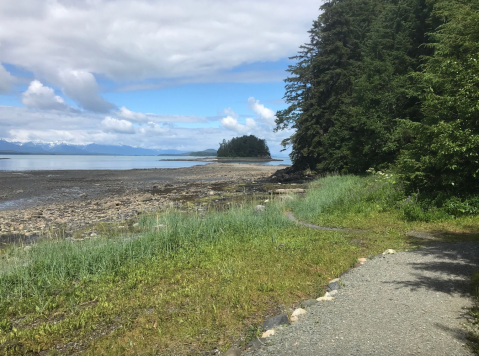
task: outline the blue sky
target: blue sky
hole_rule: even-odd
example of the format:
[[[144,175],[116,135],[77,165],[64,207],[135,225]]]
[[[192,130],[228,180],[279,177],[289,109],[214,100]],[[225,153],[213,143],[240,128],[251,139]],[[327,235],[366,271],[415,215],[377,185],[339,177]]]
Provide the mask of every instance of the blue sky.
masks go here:
[[[318,14],[319,2],[308,0],[294,2],[265,0],[257,1],[181,0],[174,2],[159,0],[128,0],[84,2],[74,2],[67,0],[18,0],[14,2],[0,2],[0,133],[0,138],[15,141],[121,144],[151,148],[194,150],[216,147],[221,140],[244,134],[254,134],[267,140],[273,154],[279,154],[281,140],[291,135],[292,131],[273,132],[275,111],[286,107],[282,99],[287,66],[292,63],[289,59],[308,38],[307,31]]]

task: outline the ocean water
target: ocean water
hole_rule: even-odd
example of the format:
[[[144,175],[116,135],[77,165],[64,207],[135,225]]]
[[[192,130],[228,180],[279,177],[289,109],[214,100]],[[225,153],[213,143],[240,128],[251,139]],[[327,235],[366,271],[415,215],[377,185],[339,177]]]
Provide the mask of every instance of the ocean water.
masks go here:
[[[79,155],[0,155],[0,171],[17,171],[40,170],[121,170],[137,169],[158,168],[177,168],[188,167],[207,164],[209,162],[173,161],[161,161],[162,159],[189,158],[201,158],[199,157],[150,156],[101,156]],[[290,158],[272,157],[284,161],[278,161],[259,163],[266,165],[279,165],[283,164],[290,165],[291,163]]]

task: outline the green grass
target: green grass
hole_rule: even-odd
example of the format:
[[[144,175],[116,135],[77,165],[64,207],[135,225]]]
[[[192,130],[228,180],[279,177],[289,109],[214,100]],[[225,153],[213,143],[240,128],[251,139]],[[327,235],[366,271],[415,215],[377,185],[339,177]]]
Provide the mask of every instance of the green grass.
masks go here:
[[[88,355],[174,355],[198,354],[218,348],[224,351],[233,344],[245,344],[256,331],[266,316],[288,310],[302,300],[322,295],[327,282],[355,263],[357,258],[379,253],[388,248],[407,249],[415,245],[404,234],[411,229],[436,230],[474,235],[479,225],[475,217],[451,220],[446,218],[432,222],[410,221],[396,203],[402,201],[401,190],[383,179],[347,177],[327,177],[313,183],[306,197],[269,202],[263,213],[254,212],[254,203],[236,205],[225,211],[209,211],[203,214],[183,213],[173,211],[141,218],[133,231],[77,242],[62,240],[41,242],[29,249],[13,248],[0,255],[0,354],[15,355],[38,352],[69,354],[81,352]],[[289,209],[301,220],[332,226],[344,226],[364,229],[368,232],[319,231],[296,225],[285,218],[284,211]]]

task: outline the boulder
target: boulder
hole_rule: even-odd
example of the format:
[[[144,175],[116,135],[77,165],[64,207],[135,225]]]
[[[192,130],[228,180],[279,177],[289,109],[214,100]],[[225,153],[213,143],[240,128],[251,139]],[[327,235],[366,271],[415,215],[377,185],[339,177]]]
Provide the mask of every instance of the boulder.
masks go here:
[[[266,330],[269,330],[279,326],[288,325],[290,325],[290,323],[287,315],[283,313],[273,317],[269,318],[263,323],[262,328]]]

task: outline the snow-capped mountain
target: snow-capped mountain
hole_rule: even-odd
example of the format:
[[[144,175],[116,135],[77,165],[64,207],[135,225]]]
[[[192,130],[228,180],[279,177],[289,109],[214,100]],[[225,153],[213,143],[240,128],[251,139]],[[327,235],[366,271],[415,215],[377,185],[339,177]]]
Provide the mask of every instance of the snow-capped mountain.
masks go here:
[[[55,143],[43,143],[27,142],[23,143],[15,142],[11,142],[0,139],[0,154],[51,154],[74,155],[149,155],[153,156],[165,154],[169,155],[174,154],[183,154],[187,152],[173,149],[164,150],[152,149],[148,149],[123,145],[101,145],[97,144],[79,145],[72,145],[61,142]]]

